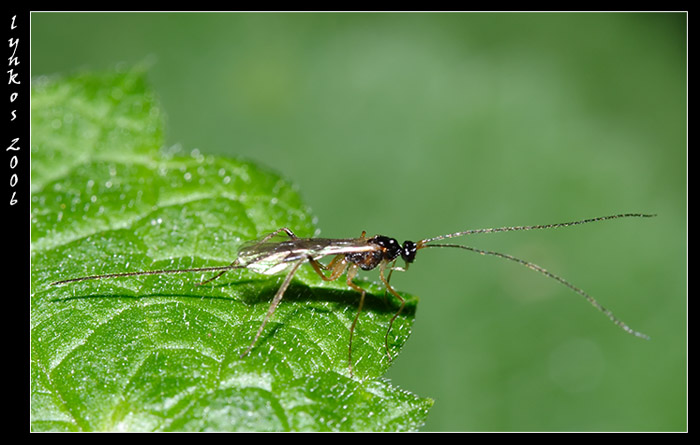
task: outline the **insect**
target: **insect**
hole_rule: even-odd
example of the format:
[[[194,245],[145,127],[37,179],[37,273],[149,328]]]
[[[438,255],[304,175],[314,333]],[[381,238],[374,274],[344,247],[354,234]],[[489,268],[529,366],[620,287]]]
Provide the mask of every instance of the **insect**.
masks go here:
[[[245,356],[253,349],[282,299],[296,272],[302,264],[309,263],[323,281],[335,281],[345,273],[346,285],[360,294],[358,309],[350,328],[348,352],[348,369],[352,376],[352,339],[364,302],[366,291],[352,281],[360,270],[370,270],[378,268],[380,278],[387,291],[400,302],[399,308],[390,320],[385,337],[386,356],[391,360],[388,339],[394,322],[404,308],[405,300],[390,284],[391,271],[404,269],[394,266],[400,257],[407,266],[414,262],[418,250],[426,248],[458,248],[484,255],[490,255],[513,261],[555,280],[582,296],[592,305],[604,314],[615,324],[628,333],[640,338],[649,339],[647,335],[632,329],[586,292],[558,276],[535,264],[507,254],[479,249],[459,244],[435,243],[442,240],[468,235],[514,231],[559,228],[621,218],[638,217],[646,218],[656,216],[651,214],[627,213],[568,222],[542,225],[520,226],[468,230],[424,239],[417,242],[409,241],[400,244],[396,239],[381,235],[367,237],[364,230],[359,238],[336,239],[322,238],[298,238],[289,228],[281,228],[259,240],[249,242],[242,245],[234,261],[226,266],[183,269],[128,272],[88,276],[63,280],[51,283],[55,285],[91,280],[149,275],[195,272],[219,272],[212,277],[197,284],[201,285],[214,281],[230,270],[239,269],[249,269],[260,274],[273,275],[287,271],[254,338],[241,357]],[[283,232],[289,238],[285,241],[271,241]],[[327,265],[318,260],[328,256],[333,257]]]

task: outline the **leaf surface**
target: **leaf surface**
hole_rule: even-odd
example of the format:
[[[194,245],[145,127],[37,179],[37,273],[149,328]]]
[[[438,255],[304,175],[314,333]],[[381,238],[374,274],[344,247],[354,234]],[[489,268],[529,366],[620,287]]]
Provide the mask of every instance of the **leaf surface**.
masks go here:
[[[359,297],[343,281],[324,283],[309,266],[302,266],[251,354],[241,357],[253,338],[284,275],[264,276],[245,270],[231,271],[203,286],[196,285],[213,274],[189,273],[92,280],[51,287],[50,282],[82,276],[122,272],[230,265],[240,245],[285,225],[303,238],[318,235],[313,218],[292,183],[263,168],[240,160],[163,149],[163,113],[139,70],[121,72],[35,80],[32,90],[32,178],[31,413],[33,430],[218,431],[378,431],[414,430],[423,424],[432,401],[403,391],[381,378],[390,364],[383,345],[388,323],[398,308],[379,285],[356,280],[368,293],[353,341],[354,376],[348,372],[349,328],[356,313]],[[394,358],[407,339],[415,312],[416,299],[406,295],[407,305],[388,336]]]

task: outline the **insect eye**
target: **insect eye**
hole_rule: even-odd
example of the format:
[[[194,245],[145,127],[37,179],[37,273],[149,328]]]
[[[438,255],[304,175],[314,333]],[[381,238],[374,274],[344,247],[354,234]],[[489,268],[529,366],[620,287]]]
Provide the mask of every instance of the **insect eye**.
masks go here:
[[[417,244],[411,241],[404,241],[401,251],[401,255],[406,263],[411,263],[415,260],[415,256],[417,251]]]

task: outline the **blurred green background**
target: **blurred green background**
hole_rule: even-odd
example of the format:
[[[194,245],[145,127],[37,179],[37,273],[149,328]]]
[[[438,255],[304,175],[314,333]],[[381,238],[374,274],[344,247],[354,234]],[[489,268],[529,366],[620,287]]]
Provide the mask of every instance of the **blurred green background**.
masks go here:
[[[150,80],[167,113],[168,144],[206,153],[242,157],[277,170],[296,183],[317,217],[324,237],[358,236],[362,230],[412,240],[473,228],[558,222],[624,212],[657,212],[658,218],[621,220],[558,230],[480,235],[460,241],[476,247],[509,253],[537,263],[588,291],[631,326],[652,336],[649,342],[625,334],[580,297],[553,281],[510,262],[454,249],[421,251],[414,266],[391,279],[396,288],[421,297],[412,337],[387,376],[398,386],[436,401],[424,430],[481,431],[575,430],[656,431],[687,430],[687,17],[683,14],[423,13],[261,13],[36,13],[31,15],[31,72],[35,76],[148,64]]]

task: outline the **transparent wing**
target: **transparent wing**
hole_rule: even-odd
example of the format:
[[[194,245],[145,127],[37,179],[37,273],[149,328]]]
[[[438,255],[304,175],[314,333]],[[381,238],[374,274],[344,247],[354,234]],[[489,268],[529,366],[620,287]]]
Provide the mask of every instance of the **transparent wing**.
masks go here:
[[[240,249],[236,260],[236,264],[263,274],[272,275],[287,269],[293,262],[309,257],[316,260],[326,256],[372,251],[379,249],[377,245],[367,243],[366,239],[359,238],[341,239],[315,238],[300,238],[277,242],[264,242],[256,241],[245,243]]]

